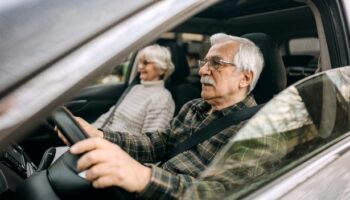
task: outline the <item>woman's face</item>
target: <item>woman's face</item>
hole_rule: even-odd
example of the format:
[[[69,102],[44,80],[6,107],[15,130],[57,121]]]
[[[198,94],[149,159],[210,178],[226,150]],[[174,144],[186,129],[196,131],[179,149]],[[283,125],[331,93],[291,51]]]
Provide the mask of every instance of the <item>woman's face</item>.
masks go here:
[[[156,66],[155,61],[154,63],[151,59],[141,58],[140,59],[138,65],[138,70],[140,73],[140,79],[144,81],[150,81],[159,80],[160,78],[160,71]]]

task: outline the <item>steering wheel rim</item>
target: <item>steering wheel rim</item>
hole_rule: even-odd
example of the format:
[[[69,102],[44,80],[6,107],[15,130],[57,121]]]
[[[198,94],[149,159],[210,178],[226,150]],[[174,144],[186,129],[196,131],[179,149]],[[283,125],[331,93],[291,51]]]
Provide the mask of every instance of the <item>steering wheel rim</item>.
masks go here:
[[[103,190],[97,190],[93,188],[89,182],[79,177],[76,167],[76,163],[79,157],[78,155],[73,155],[68,151],[61,156],[48,170],[48,177],[52,186],[53,184],[57,191],[56,192],[60,191],[58,195],[61,197],[65,197],[67,195],[74,198],[74,195],[80,196],[81,194],[80,190],[83,188],[85,189],[81,190],[85,192],[89,195],[93,195],[103,196],[102,192],[103,193],[107,193],[107,196],[117,197],[122,200],[128,200],[136,198],[131,194],[120,188],[116,187],[107,188]],[[66,138],[70,144],[74,144],[84,139],[89,138],[85,131],[74,118],[67,108],[62,106],[55,110],[51,115],[52,119],[62,133]],[[58,187],[63,187],[70,191],[69,194],[63,192],[65,189],[58,189]],[[68,178],[70,183],[74,183],[73,185],[68,187],[66,186],[67,180]],[[71,190],[78,189],[77,193]]]
[[[51,115],[52,119],[64,136],[68,141],[71,145],[76,143],[87,138],[89,138],[88,137],[85,131],[74,118],[70,112],[64,107],[60,107],[54,111]]]
[[[81,176],[76,168],[76,163],[80,156],[71,154],[69,150],[59,158],[46,170],[46,169],[34,174],[24,181],[16,190],[16,194],[22,199],[34,200],[49,199],[113,199],[117,198],[121,200],[132,200],[136,198],[135,195],[117,187],[111,187],[103,189],[95,189],[90,182]],[[73,144],[88,137],[87,135],[67,109],[63,107],[60,107],[52,113],[52,119],[57,125],[69,142]]]

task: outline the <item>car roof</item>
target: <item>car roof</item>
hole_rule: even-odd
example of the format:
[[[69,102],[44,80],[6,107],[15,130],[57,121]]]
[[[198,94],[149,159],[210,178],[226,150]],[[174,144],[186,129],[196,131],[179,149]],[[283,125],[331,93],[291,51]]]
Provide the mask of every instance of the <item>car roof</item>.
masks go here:
[[[255,0],[243,1],[234,0],[230,1],[223,1],[198,14],[185,23],[173,30],[176,32],[182,32],[197,33],[211,35],[219,31],[229,33],[235,35],[241,35],[254,32],[263,32],[269,35],[277,41],[291,37],[295,37],[299,35],[308,36],[317,36],[315,20],[310,8],[303,2],[298,2],[287,0],[282,0],[278,1],[272,0]]]
[[[229,1],[223,1],[200,13],[195,16],[201,18],[224,19],[228,19],[240,16],[240,17],[248,15],[256,14],[261,13],[265,13],[270,11],[281,10],[303,6],[305,5],[304,3],[287,0],[278,0],[280,1],[272,0],[252,0],[246,1],[233,0]]]

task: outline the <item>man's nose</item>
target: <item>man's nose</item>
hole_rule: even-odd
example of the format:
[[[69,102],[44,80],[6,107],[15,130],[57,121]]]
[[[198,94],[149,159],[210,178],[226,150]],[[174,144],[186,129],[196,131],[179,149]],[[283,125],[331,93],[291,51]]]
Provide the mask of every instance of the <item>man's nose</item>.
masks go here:
[[[206,75],[210,75],[210,71],[211,72],[208,67],[208,64],[207,63],[201,67],[200,68],[198,72],[199,75],[202,76]]]

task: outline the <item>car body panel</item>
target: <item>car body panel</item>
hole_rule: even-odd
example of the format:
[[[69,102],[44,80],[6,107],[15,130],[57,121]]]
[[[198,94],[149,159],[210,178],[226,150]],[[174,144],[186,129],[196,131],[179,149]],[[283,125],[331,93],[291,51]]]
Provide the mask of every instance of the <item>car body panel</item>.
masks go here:
[[[128,55],[135,48],[140,47],[144,44],[159,36],[161,32],[169,29],[181,22],[188,17],[216,2],[215,0],[208,1],[192,0],[178,2],[174,0],[158,2],[154,5],[139,12],[120,23],[97,36],[55,62],[47,69],[37,74],[17,88],[6,95],[0,102],[0,112],[5,114],[0,115],[0,140],[0,145],[7,142],[6,138],[15,130],[20,133],[29,127],[33,127],[38,121],[41,118],[48,115],[50,111],[65,99],[71,96],[75,91],[92,78],[111,68],[113,63]],[[148,26],[140,26],[140,24],[148,24]],[[28,124],[34,123],[28,127]]]
[[[107,0],[95,1],[62,0],[58,2],[53,0],[21,1],[9,1],[0,10],[0,59],[2,63],[0,78],[0,148],[6,148],[10,140],[17,140],[26,136],[30,146],[50,139],[49,135],[41,135],[30,138],[26,135],[43,119],[47,117],[53,109],[71,99],[70,105],[74,114],[87,117],[88,122],[94,120],[119,98],[133,77],[129,77],[125,83],[105,86],[95,86],[83,89],[77,96],[78,91],[93,79],[112,68],[131,53],[156,39],[162,33],[173,28],[190,17],[196,14],[191,20],[172,30],[175,32],[190,32],[208,35],[220,31],[239,34],[264,30],[280,42],[292,37],[317,35],[317,26],[322,48],[333,52],[321,55],[322,59],[336,64],[324,66],[321,70],[334,68],[349,64],[349,49],[350,5],[349,1],[333,1],[319,0],[320,4],[313,0],[294,2],[288,0],[276,2],[272,0],[224,1],[201,13],[197,13],[220,1],[218,0],[192,0],[180,1],[176,0],[122,1]],[[244,197],[248,199],[305,198],[347,198],[349,177],[338,178],[343,174],[348,175],[347,163],[349,158],[348,149],[350,145],[349,133],[345,133],[342,137],[324,146],[322,150],[312,155],[297,167],[280,174],[272,180],[246,194],[228,197]],[[334,100],[327,104],[317,104],[321,107],[328,107],[329,112],[334,108]],[[319,74],[299,81],[294,86],[314,79]],[[330,125],[324,129],[334,126],[334,118],[330,117]],[[327,9],[326,5],[330,5],[326,16],[320,8]],[[330,20],[330,13],[336,14],[337,18]],[[335,175],[321,183],[330,173]],[[340,18],[342,23],[334,25]],[[36,152],[37,160],[42,156]],[[324,91],[323,98],[329,94]],[[230,14],[231,9],[238,11]],[[315,11],[321,11],[317,17]],[[17,176],[14,182],[20,182]],[[329,184],[338,180],[338,184]],[[307,6],[314,5],[313,10]],[[283,9],[275,11],[274,7]],[[16,188],[12,183],[11,190]],[[294,125],[292,121],[286,125]],[[17,16],[12,12],[21,13]],[[319,18],[315,23],[314,17]],[[335,34],[338,30],[342,34]]]
[[[60,1],[50,0],[45,1],[8,1],[1,4],[2,8],[0,24],[2,28],[1,32],[0,59],[2,63],[1,68],[0,81],[1,79],[0,94],[10,87],[46,66],[63,56],[110,27],[123,21],[126,17],[131,15],[146,6],[151,4],[152,0],[139,0],[130,2],[125,0],[117,1],[111,0],[93,1],[89,0],[85,1],[70,1],[64,0]],[[55,48],[52,48],[53,44]]]

